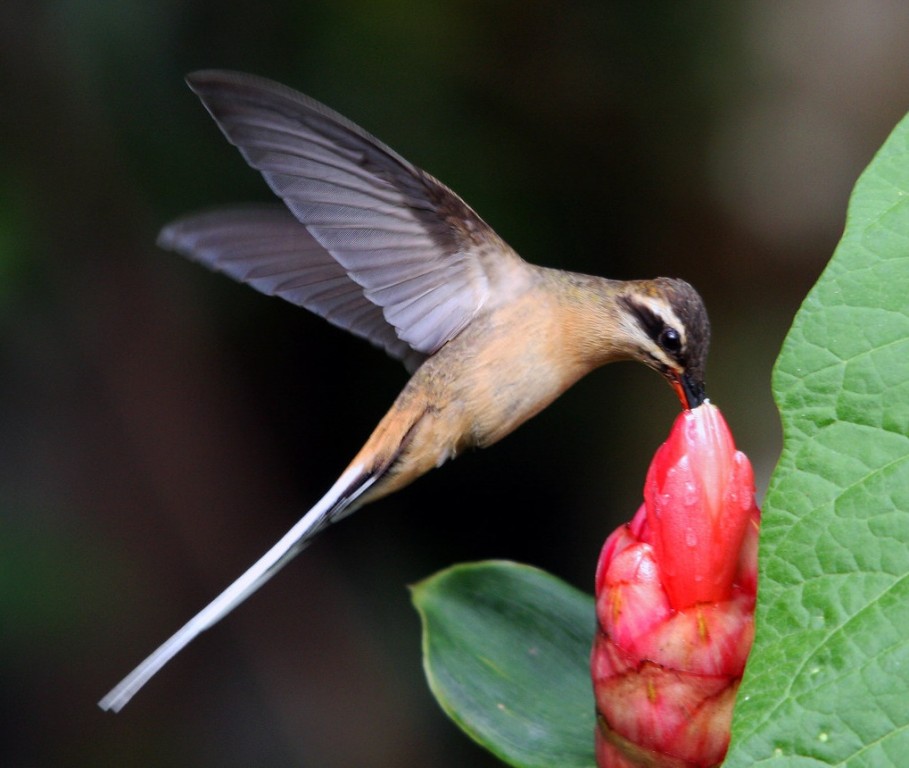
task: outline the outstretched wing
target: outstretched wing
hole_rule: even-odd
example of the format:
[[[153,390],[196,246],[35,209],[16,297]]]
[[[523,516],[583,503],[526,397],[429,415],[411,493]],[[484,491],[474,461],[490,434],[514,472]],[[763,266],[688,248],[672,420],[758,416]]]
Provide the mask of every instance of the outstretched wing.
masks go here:
[[[518,258],[457,195],[346,119],[313,100],[279,84],[244,74],[205,70],[190,75],[187,80],[231,143],[237,146],[249,164],[261,172],[271,188],[316,241],[331,256],[393,328],[397,337],[421,355],[430,355],[461,331],[483,306],[491,290],[486,265],[489,258]],[[375,317],[360,307],[362,318],[353,310],[344,318],[349,330],[374,340],[387,338],[376,332]],[[300,302],[321,315],[337,309],[336,304],[308,300]]]
[[[158,244],[250,285],[265,294],[278,296],[318,314],[337,326],[365,338],[405,364],[409,372],[415,370],[425,357],[396,335],[395,328],[386,321],[381,307],[366,298],[360,285],[351,279],[344,268],[322,247],[284,206],[274,205],[231,207],[193,214],[177,220],[164,228],[158,237]]]

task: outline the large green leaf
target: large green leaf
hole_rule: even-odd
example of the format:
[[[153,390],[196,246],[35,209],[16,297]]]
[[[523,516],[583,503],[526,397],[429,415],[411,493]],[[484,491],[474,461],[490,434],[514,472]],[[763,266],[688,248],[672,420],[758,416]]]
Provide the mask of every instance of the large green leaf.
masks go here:
[[[740,694],[727,766],[775,765],[909,766],[909,118],[903,120],[857,183],[849,207],[845,232],[830,264],[800,310],[785,343],[775,371],[774,389],[784,424],[785,446],[766,500],[762,528],[760,586],[756,641]]]
[[[522,768],[593,768],[594,705],[588,660],[596,626],[593,599],[539,569],[507,562],[487,562],[457,566],[430,577],[413,588],[413,599],[423,621],[424,666],[432,691],[448,715],[476,740],[507,763]]]

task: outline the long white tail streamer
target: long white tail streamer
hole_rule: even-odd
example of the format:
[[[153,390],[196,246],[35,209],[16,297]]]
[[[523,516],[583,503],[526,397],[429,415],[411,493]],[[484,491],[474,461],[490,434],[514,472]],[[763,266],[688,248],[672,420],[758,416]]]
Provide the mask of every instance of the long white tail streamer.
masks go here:
[[[272,547],[246,571],[210,603],[152,653],[98,702],[102,709],[117,712],[170,660],[202,632],[217,623],[265,583],[305,547],[308,542],[318,531],[344,514],[353,511],[351,507],[355,501],[377,478],[373,476],[364,477],[361,467],[355,466],[346,470],[328,492]]]

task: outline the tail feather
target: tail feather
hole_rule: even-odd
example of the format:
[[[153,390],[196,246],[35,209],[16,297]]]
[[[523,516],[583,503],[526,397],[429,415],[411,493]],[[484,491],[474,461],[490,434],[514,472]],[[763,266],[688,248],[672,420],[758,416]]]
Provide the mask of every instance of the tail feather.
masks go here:
[[[232,584],[143,661],[98,703],[102,709],[117,712],[171,659],[202,632],[218,622],[264,584],[306,546],[315,534],[342,515],[353,511],[354,503],[379,477],[364,471],[360,465],[353,465],[346,470],[321,500],[298,521],[283,537]]]

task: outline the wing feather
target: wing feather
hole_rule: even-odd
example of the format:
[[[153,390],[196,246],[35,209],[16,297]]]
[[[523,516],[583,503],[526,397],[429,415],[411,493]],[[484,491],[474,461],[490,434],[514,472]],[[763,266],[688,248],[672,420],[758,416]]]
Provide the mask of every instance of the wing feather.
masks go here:
[[[159,244],[254,287],[265,294],[278,296],[314,312],[336,325],[370,341],[413,371],[425,357],[397,336],[394,326],[384,318],[381,306],[369,300],[364,294],[362,286],[350,278],[346,271],[307,231],[284,207],[276,205],[228,208],[189,215],[164,228],[159,237]]]
[[[230,142],[236,145],[250,165],[261,172],[269,185],[318,244],[330,255],[394,329],[396,336],[421,355],[430,355],[464,328],[487,301],[491,285],[485,261],[493,255],[518,258],[456,194],[346,119],[313,100],[277,83],[243,74],[203,70],[187,79]],[[355,333],[383,338],[376,343],[389,348],[383,334],[378,333],[374,315],[338,305],[319,307],[303,304],[336,322],[339,315],[349,324],[367,323]]]

